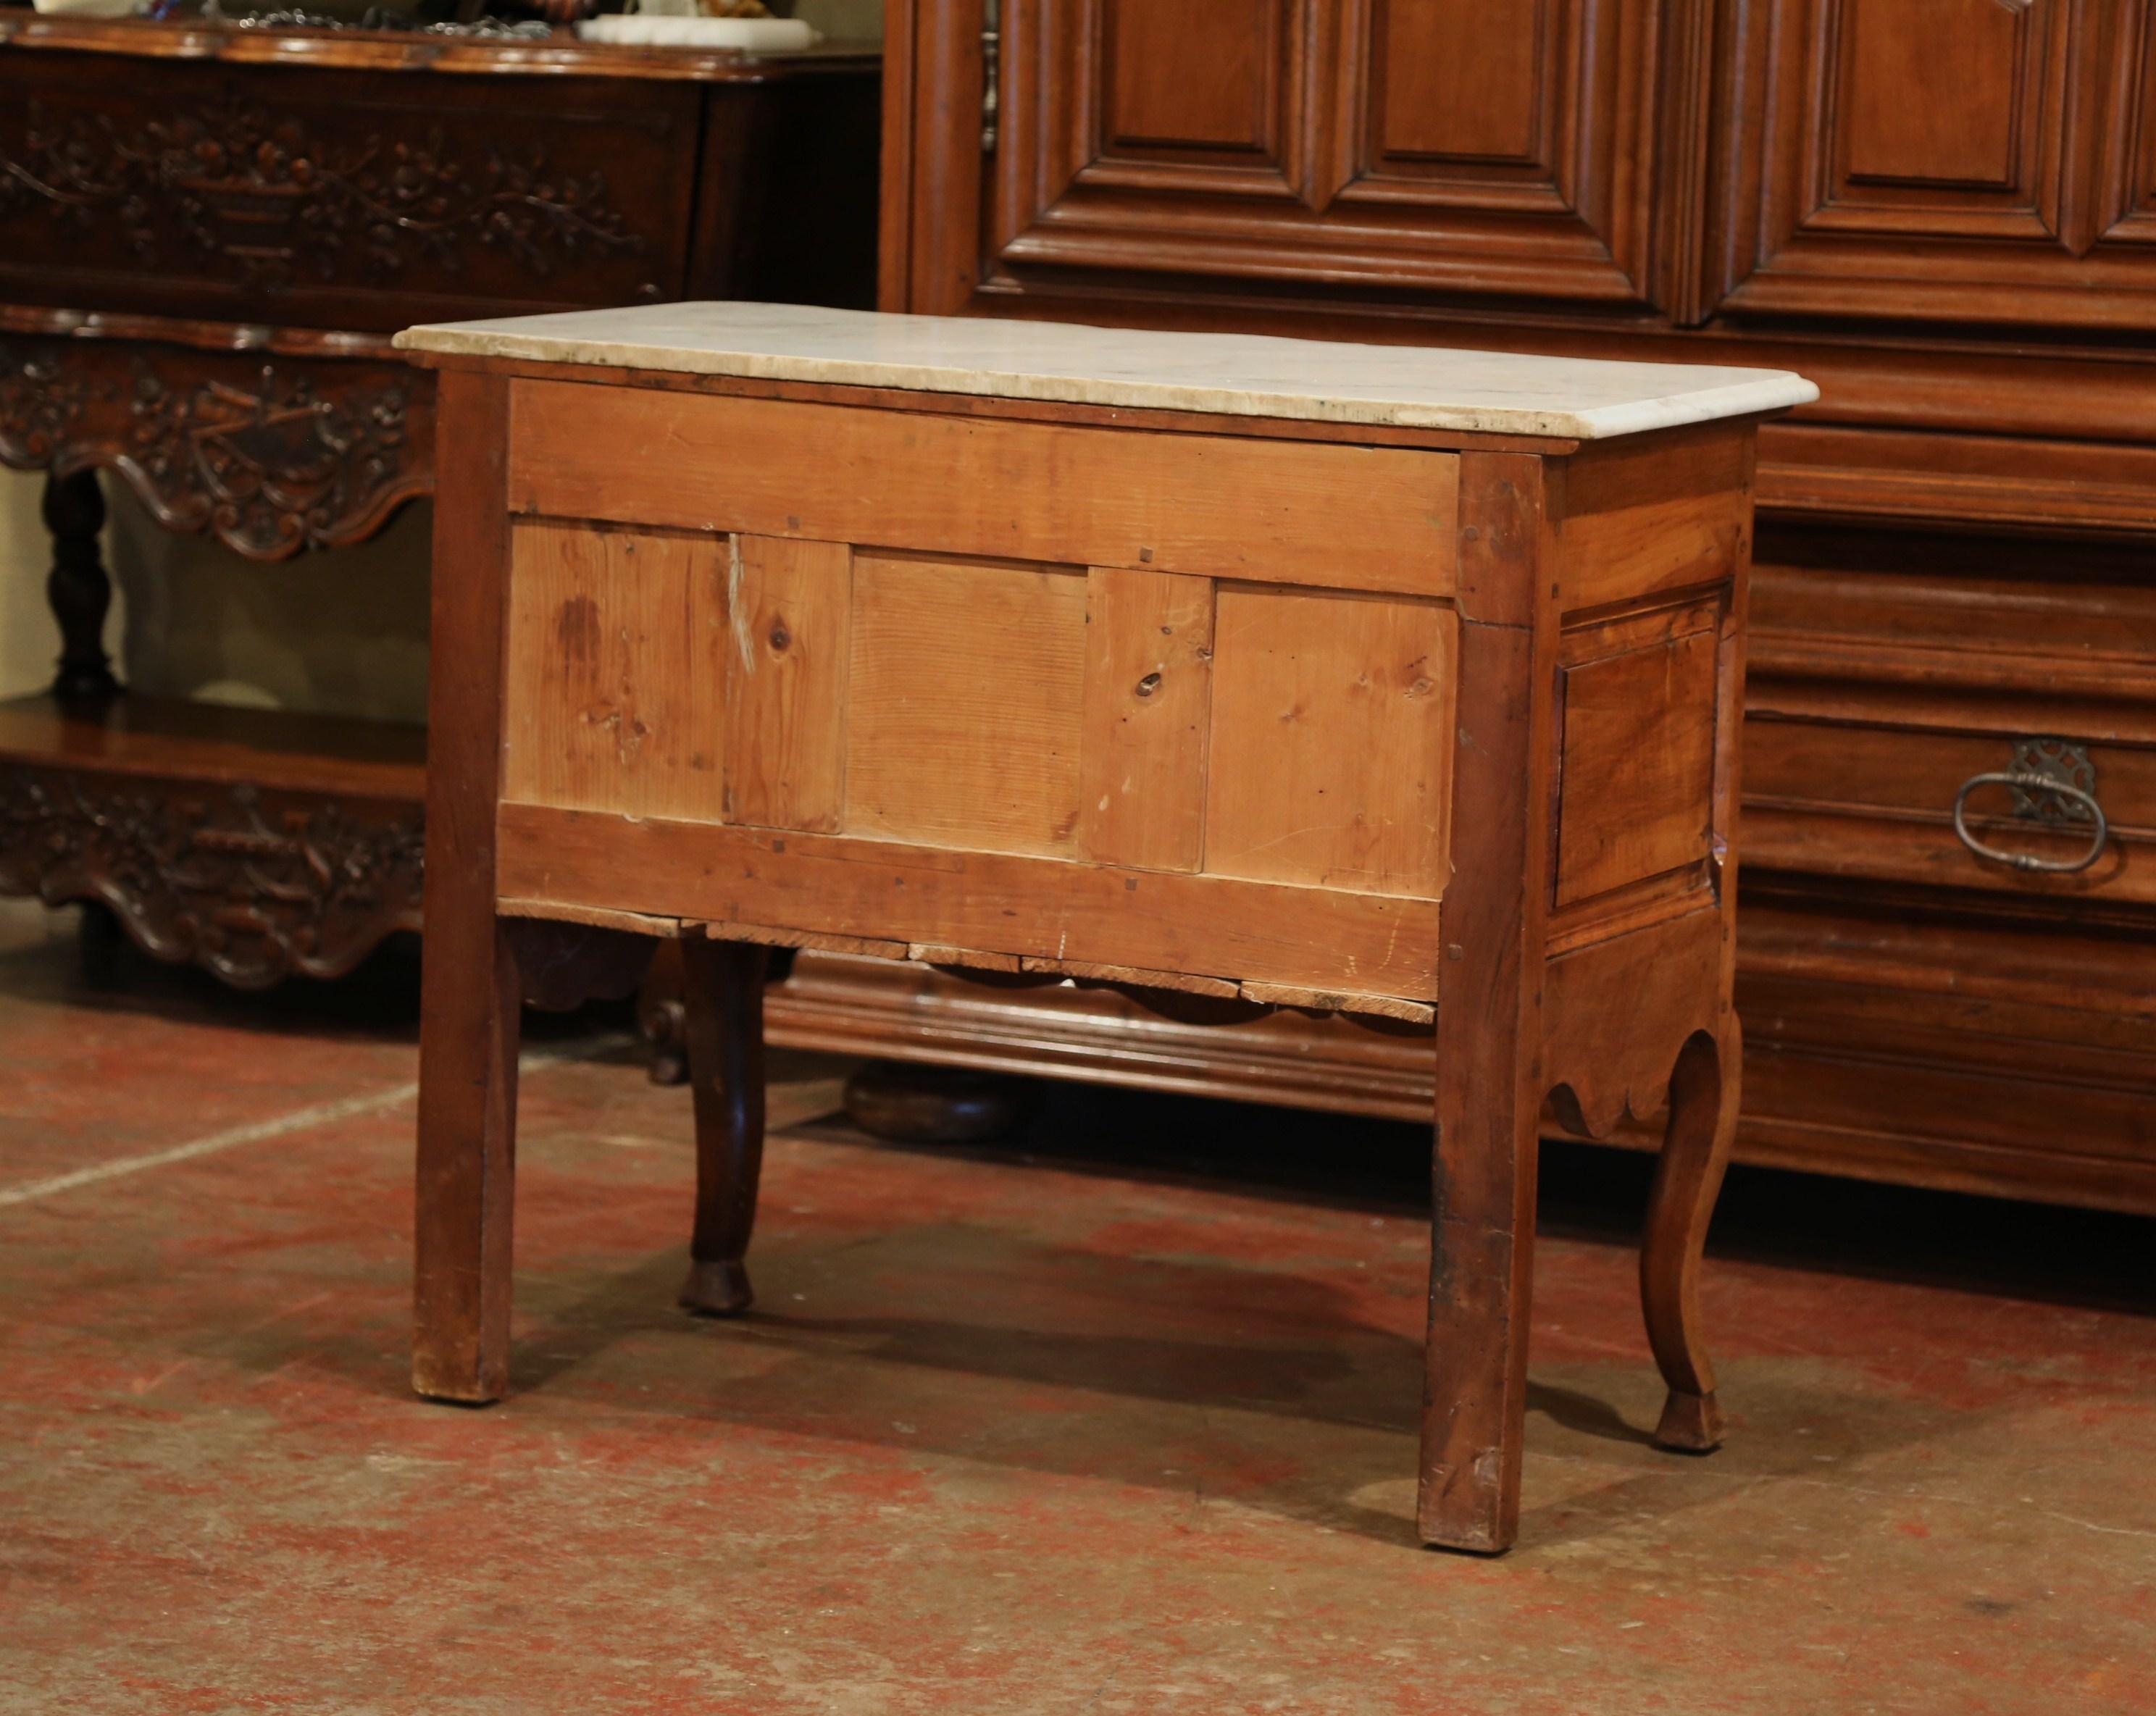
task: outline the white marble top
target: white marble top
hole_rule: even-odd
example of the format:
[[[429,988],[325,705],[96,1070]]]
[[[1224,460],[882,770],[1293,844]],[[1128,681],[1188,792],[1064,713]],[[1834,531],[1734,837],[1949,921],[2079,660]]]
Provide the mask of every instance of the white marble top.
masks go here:
[[[1819,397],[1814,384],[1786,371],[1614,361],[1487,351],[1366,345],[1239,335],[1129,330],[1042,321],[915,316],[725,300],[532,315],[413,328],[397,336],[399,347],[433,352],[1144,408],[1590,440],[1799,405]]]

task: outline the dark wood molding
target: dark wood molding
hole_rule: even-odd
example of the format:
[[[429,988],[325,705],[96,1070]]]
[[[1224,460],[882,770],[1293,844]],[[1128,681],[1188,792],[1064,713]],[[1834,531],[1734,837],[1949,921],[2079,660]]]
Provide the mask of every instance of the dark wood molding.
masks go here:
[[[401,504],[431,489],[432,381],[402,363],[278,357],[138,342],[34,339],[0,334],[0,464],[66,473],[104,467],[122,477],[162,525],[174,530],[208,533],[243,554],[266,559],[362,540],[379,528]]]
[[[322,794],[235,783],[184,796],[160,782],[0,762],[0,893],[33,894],[50,904],[97,900],[111,909],[137,944],[162,960],[197,963],[235,988],[263,989],[293,975],[329,979],[349,972],[388,933],[418,928],[423,832],[413,805],[362,798],[324,802]]]
[[[395,279],[415,260],[456,272],[479,247],[500,248],[541,280],[580,253],[640,252],[646,245],[611,199],[603,173],[551,160],[543,144],[526,153],[458,151],[439,125],[416,138],[375,130],[339,137],[319,131],[304,110],[275,111],[258,102],[213,94],[189,105],[121,117],[54,110],[44,99],[28,100],[20,146],[0,153],[0,222],[41,213],[57,234],[115,229],[141,266],[155,271],[210,259],[240,282],[275,289],[310,278]]]

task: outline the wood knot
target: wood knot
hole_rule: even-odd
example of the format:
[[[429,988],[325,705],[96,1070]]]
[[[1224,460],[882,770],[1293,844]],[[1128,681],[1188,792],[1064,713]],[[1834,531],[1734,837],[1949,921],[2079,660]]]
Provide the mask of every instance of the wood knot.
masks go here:
[[[1138,681],[1135,688],[1136,694],[1140,697],[1150,697],[1160,686],[1162,675],[1157,671],[1147,674]]]
[[[768,638],[770,648],[776,653],[783,653],[789,647],[791,640],[790,633],[783,623],[773,624]]]

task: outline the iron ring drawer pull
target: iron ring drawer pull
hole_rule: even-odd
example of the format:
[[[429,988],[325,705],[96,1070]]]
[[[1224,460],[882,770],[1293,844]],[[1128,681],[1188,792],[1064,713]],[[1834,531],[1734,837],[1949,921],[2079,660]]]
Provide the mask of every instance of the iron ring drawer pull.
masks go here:
[[[2101,855],[2108,838],[2107,819],[2094,794],[2047,774],[2016,771],[1980,773],[1964,782],[1954,801],[1953,813],[1954,831],[1964,845],[1977,857],[2026,872],[2076,873],[2091,868]],[[1984,785],[1997,785],[2056,795],[2076,802],[2094,822],[2087,853],[2073,860],[2050,859],[2026,853],[2006,851],[1987,844],[1971,832],[1966,820],[1966,801],[1973,791]]]

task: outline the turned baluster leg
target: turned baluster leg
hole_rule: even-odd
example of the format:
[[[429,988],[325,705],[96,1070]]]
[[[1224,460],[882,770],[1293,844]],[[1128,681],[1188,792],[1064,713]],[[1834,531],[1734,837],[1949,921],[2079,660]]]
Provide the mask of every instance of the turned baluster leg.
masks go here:
[[[754,1298],[744,1263],[754,1221],[764,1140],[766,1086],[762,997],[770,953],[762,946],[690,937],[680,942],[687,1058],[692,1091],[697,1148],[697,1191],[690,1268],[679,1296],[681,1305],[703,1314],[732,1315],[748,1308]]]
[[[111,588],[100,555],[100,534],[105,520],[105,509],[95,472],[86,469],[65,475],[49,474],[43,496],[41,515],[53,541],[54,561],[47,583],[48,602],[61,631],[62,645],[53,692],[62,699],[81,700],[110,697],[121,690],[103,644],[103,631],[111,603]]]
[[[1722,1433],[1713,1370],[1702,1338],[1698,1288],[1704,1239],[1728,1160],[1738,1114],[1739,1035],[1732,1017],[1722,1041],[1702,1031],[1687,1040],[1672,1073],[1666,1135],[1651,1191],[1640,1256],[1641,1296],[1650,1345],[1669,1392],[1655,1439],[1664,1447],[1702,1452],[1718,1446]]]

